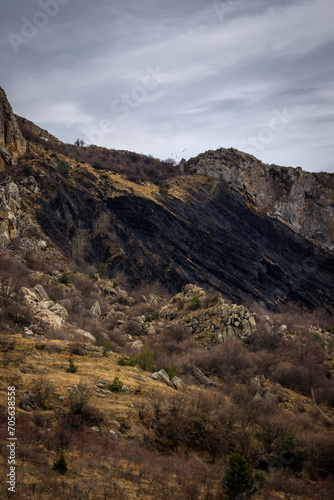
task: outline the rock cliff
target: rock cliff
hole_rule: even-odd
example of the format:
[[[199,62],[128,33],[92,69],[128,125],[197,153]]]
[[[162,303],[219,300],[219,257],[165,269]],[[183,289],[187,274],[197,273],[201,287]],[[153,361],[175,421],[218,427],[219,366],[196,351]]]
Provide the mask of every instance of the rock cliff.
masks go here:
[[[27,147],[27,143],[22,134],[19,128],[13,111],[2,88],[0,86],[0,169],[1,169],[16,162],[18,158],[26,152]]]
[[[311,241],[330,251],[334,251],[334,175],[329,173],[317,173],[305,172],[299,167],[295,168],[264,164],[253,156],[233,149],[222,149],[215,151],[208,151],[182,164],[184,171],[204,175],[221,181],[232,189],[243,195],[248,205],[271,218],[277,219],[294,231]]]

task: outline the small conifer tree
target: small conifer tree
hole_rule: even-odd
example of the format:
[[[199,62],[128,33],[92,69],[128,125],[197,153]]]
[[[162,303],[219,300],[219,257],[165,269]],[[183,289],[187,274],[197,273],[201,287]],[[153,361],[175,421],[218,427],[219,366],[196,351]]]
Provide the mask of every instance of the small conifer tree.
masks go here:
[[[229,466],[223,478],[223,488],[229,499],[236,500],[240,500],[246,498],[250,498],[256,491],[254,479],[252,472],[244,456],[243,456],[238,453],[234,453],[229,460]]]
[[[109,390],[112,392],[118,393],[122,392],[124,383],[117,377],[115,377],[113,383],[109,385]]]
[[[76,365],[75,366],[73,361],[72,358],[69,358],[69,366],[66,371],[70,373],[76,373],[78,371],[78,367]]]
[[[55,463],[54,461],[53,470],[54,470],[58,471],[60,474],[65,475],[68,469],[68,466],[65,458],[63,453],[62,451],[57,461]]]
[[[293,472],[297,473],[301,472],[303,463],[303,451],[300,446],[298,439],[296,437],[295,432],[290,429],[288,431],[284,432],[281,438],[281,442],[280,446],[278,450],[278,455],[277,459],[274,464],[277,467],[283,469],[289,469]]]

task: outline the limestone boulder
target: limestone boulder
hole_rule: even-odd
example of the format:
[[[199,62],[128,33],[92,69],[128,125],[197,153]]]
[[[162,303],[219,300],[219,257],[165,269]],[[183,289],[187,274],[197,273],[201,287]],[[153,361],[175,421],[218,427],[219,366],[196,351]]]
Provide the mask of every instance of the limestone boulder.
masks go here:
[[[98,301],[96,301],[92,306],[90,309],[90,313],[95,319],[99,320],[101,317],[101,307]]]
[[[157,372],[155,372],[151,375],[152,379],[163,383],[170,387],[174,387],[174,386],[165,370],[163,369],[162,369]]]

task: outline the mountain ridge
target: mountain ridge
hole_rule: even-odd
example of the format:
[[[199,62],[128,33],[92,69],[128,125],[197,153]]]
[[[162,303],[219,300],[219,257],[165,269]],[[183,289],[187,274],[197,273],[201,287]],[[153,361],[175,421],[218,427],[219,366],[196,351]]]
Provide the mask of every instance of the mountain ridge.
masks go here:
[[[189,282],[216,289],[240,303],[248,297],[265,302],[271,309],[288,300],[312,308],[324,305],[331,307],[334,303],[334,258],[332,249],[333,215],[333,176],[329,174],[313,174],[289,167],[266,166],[250,155],[231,149],[205,153],[180,164],[181,169],[135,153],[101,150],[95,146],[87,147],[65,145],[59,141],[53,142],[52,135],[20,117],[19,122],[25,134],[34,138],[27,142],[28,151],[14,170],[3,170],[7,180],[3,197],[2,243],[8,247],[27,232],[21,211],[9,204],[8,185],[14,182],[17,204],[23,204],[37,231],[50,240],[68,258],[94,266],[105,265],[110,276],[119,274],[125,277],[133,287],[143,282],[159,282],[175,293]],[[157,184],[140,178],[148,163],[153,173],[168,167],[173,172],[162,184],[162,176]],[[104,162],[98,159],[98,154],[109,155]],[[12,123],[17,123],[13,112],[8,119]],[[121,173],[116,173],[121,160],[123,165]],[[131,174],[136,169],[136,178]]]

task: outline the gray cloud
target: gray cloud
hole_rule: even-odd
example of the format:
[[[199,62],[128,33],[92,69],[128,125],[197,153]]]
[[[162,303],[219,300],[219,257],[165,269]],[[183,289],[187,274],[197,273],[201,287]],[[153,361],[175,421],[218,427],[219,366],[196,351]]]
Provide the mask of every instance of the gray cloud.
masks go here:
[[[177,160],[220,147],[240,147],[269,163],[299,165],[308,170],[333,170],[333,128],[334,106],[332,57],[334,40],[332,25],[334,5],[330,0],[284,1],[253,0],[199,1],[125,0],[121,2],[102,0],[93,3],[87,0],[48,0],[58,12],[53,16],[46,14],[47,0],[32,2],[17,0],[1,6],[0,64],[3,71],[0,84],[6,91],[16,112],[34,121],[65,141],[72,142],[78,137],[107,147],[133,150],[163,158],[173,155]]]

